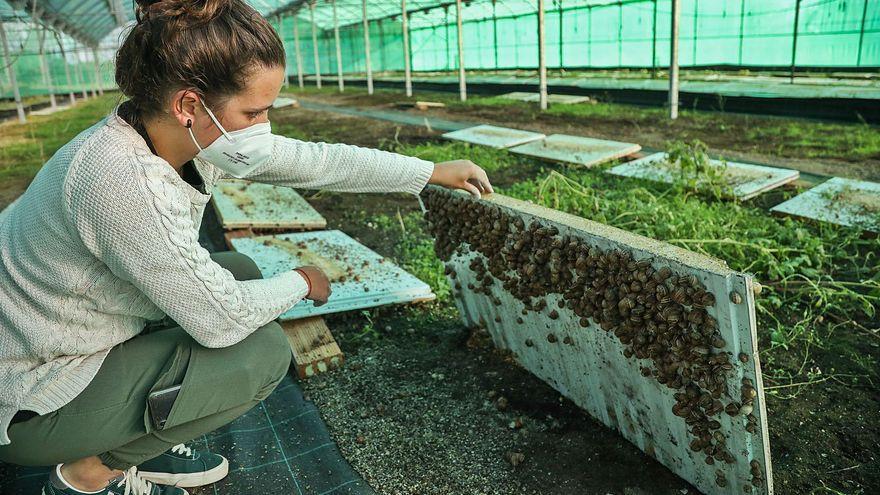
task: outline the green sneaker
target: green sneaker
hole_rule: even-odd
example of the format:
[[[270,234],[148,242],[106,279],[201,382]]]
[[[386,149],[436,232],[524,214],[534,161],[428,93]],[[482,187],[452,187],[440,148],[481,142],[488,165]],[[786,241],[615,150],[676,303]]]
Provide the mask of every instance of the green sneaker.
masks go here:
[[[121,475],[111,480],[104,489],[96,492],[85,492],[74,489],[66,482],[60,472],[61,463],[50,473],[49,479],[42,488],[41,495],[83,495],[87,494],[102,495],[189,495],[187,491],[181,488],[170,486],[157,485],[145,480],[140,477],[136,467],[132,467]]]
[[[137,466],[140,476],[144,479],[156,483],[181,487],[197,487],[217,482],[227,476],[229,468],[228,460],[223,456],[206,451],[193,450],[183,444],[178,444],[162,454]]]

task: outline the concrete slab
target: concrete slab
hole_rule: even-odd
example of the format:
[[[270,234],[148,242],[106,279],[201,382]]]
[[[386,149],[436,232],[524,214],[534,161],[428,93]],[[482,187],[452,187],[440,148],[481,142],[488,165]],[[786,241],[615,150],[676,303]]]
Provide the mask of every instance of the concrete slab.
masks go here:
[[[496,148],[507,148],[527,143],[533,141],[545,138],[545,134],[516,129],[487,125],[479,125],[477,126],[468,128],[447,133],[442,136],[447,139],[460,141],[489,146]]]
[[[223,180],[214,187],[212,201],[222,227],[226,230],[245,228],[278,228],[308,230],[326,228],[326,220],[292,188],[242,180]]]
[[[804,192],[772,208],[770,212],[789,215],[805,219],[814,220],[880,233],[880,183],[869,182],[835,177]]]
[[[604,163],[634,154],[641,150],[641,146],[637,144],[612,141],[560,134],[553,134],[543,140],[530,142],[510,149],[511,152],[554,161],[577,164],[590,167]]]
[[[733,199],[746,200],[790,182],[797,180],[800,172],[794,170],[744,163],[709,159],[710,164],[722,168],[726,162],[725,176],[731,189],[729,196]],[[661,152],[611,168],[606,172],[616,175],[670,183],[674,182],[678,167],[667,162],[667,153]]]
[[[281,321],[385,305],[426,301],[435,299],[435,295],[428,285],[339,230],[330,230],[232,239],[235,250],[251,257],[266,277],[306,265],[312,265],[320,267],[331,281],[332,293],[327,303],[317,307],[309,300],[301,301],[280,317]]]

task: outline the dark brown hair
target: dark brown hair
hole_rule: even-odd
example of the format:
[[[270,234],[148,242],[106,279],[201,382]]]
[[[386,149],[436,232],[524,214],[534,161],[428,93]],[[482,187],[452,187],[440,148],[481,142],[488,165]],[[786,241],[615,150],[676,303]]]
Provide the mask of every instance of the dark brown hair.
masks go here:
[[[282,42],[268,21],[242,0],[137,0],[137,23],[127,35],[116,56],[116,81],[123,94],[130,99],[138,120],[160,114],[170,94],[181,89],[192,88],[211,106],[222,107],[228,97],[242,90],[255,69],[285,66],[285,56]]]

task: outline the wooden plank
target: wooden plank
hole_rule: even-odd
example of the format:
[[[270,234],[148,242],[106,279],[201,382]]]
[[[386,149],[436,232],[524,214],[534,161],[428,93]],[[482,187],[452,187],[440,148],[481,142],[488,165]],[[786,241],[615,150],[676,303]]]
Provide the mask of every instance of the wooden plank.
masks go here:
[[[288,338],[299,377],[305,379],[322,372],[341,367],[344,362],[344,356],[323,318],[319,316],[282,322],[281,325]]]
[[[426,101],[402,101],[394,103],[396,107],[407,108],[413,108],[424,111],[430,108],[442,108],[446,106],[445,104],[440,102]]]
[[[219,182],[213,189],[212,202],[222,227],[226,230],[247,228],[260,229],[287,229],[306,230],[326,228],[326,220],[304,199],[292,188],[241,180],[226,179]]]
[[[251,257],[266,277],[304,265],[318,266],[327,276],[331,284],[332,292],[326,304],[317,307],[309,300],[299,302],[280,317],[281,321],[392,304],[412,303],[432,300],[436,297],[430,286],[339,230],[320,231],[234,238],[231,242],[235,249]]]
[[[545,138],[545,134],[516,129],[487,125],[480,125],[463,129],[443,134],[442,137],[446,139],[462,141],[477,144],[490,146],[496,148],[507,148],[527,143],[533,141]]]
[[[763,193],[799,179],[799,172],[795,170],[744,163],[709,159],[710,165],[724,169],[724,174],[731,188],[730,195],[732,199],[747,200]],[[666,153],[660,152],[611,168],[606,172],[615,175],[650,180],[668,183],[674,182],[679,166],[668,164]]]
[[[430,185],[423,194],[438,254],[445,262],[456,305],[466,327],[485,326],[497,347],[510,350],[517,362],[648,454],[705,493],[736,495],[744,493],[773,493],[767,420],[758,350],[754,296],[758,286],[751,275],[730,270],[723,261],[585,219],[496,194],[477,199]]]
[[[589,138],[588,137],[553,134],[543,140],[530,142],[510,149],[511,152],[557,162],[572,163],[586,167],[590,167],[635,154],[641,150],[641,146],[637,144]]]
[[[772,208],[770,212],[788,215],[804,219],[826,222],[880,234],[880,184],[871,182],[834,177]]]

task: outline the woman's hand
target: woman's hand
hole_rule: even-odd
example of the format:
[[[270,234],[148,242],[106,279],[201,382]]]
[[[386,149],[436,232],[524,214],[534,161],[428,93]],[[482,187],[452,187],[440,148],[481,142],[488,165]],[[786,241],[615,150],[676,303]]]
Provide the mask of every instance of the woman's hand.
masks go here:
[[[481,198],[481,193],[492,193],[494,192],[485,171],[470,160],[452,160],[454,161],[440,162],[435,164],[434,171],[429,181],[429,184],[435,184],[450,188],[463,189],[468,191],[477,198]]]
[[[309,292],[305,297],[313,301],[315,306],[320,306],[326,303],[331,293],[330,284],[328,278],[320,268],[313,266],[305,266],[294,269],[298,272],[305,278],[309,286]]]

